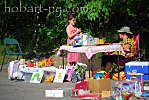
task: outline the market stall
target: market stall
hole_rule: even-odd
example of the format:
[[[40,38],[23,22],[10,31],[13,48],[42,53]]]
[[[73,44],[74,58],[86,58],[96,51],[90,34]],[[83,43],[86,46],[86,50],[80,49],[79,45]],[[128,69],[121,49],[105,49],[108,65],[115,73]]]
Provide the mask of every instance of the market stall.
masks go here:
[[[68,46],[66,46],[64,45],[59,48],[57,55],[61,55],[62,53],[62,56],[64,52],[74,52],[81,53],[85,53],[85,54],[87,57],[90,63],[89,69],[91,69],[91,60],[94,54],[102,52],[106,52],[104,53],[108,52],[119,51],[123,51],[123,50],[122,46],[118,43],[109,44],[105,43],[106,44],[101,44],[97,46],[92,45],[90,46],[87,45],[78,47]],[[64,65],[64,58],[63,60],[63,67]],[[119,61],[119,58],[118,59]]]

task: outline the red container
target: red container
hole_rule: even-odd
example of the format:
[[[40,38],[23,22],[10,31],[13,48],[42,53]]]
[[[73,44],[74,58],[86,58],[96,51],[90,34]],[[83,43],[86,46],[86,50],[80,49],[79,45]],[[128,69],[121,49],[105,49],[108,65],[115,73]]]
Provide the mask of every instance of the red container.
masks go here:
[[[76,82],[75,87],[75,89],[79,89],[88,90],[88,81],[78,81],[80,82]]]
[[[28,62],[27,67],[34,67],[34,63],[29,63]]]
[[[78,98],[85,98],[83,99],[87,98],[90,99],[88,98],[92,99],[99,100],[101,99],[101,96],[92,94],[87,94],[85,95],[79,95]]]

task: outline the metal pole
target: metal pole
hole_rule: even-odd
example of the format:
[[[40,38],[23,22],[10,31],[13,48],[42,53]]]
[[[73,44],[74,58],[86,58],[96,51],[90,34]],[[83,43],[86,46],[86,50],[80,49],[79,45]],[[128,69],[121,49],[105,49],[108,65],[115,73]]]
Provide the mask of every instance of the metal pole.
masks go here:
[[[63,70],[64,68],[64,51],[62,49],[62,58]]]
[[[119,53],[117,56],[118,68],[118,81],[119,79]]]
[[[91,65],[91,59],[89,59],[89,79],[90,77],[90,73],[91,67],[90,69]]]
[[[138,34],[138,49],[140,49],[139,40],[140,39],[139,32]],[[139,59],[141,55],[140,56],[140,51],[138,51],[139,53],[138,52]],[[140,61],[140,59],[138,60]]]

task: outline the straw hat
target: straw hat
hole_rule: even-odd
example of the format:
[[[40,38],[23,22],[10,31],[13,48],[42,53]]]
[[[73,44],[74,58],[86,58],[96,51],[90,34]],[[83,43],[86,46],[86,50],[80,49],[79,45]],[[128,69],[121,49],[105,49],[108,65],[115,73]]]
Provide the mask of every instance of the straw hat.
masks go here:
[[[122,27],[119,31],[118,29],[118,32],[127,33],[132,34],[134,33],[130,32],[130,27],[126,26]]]

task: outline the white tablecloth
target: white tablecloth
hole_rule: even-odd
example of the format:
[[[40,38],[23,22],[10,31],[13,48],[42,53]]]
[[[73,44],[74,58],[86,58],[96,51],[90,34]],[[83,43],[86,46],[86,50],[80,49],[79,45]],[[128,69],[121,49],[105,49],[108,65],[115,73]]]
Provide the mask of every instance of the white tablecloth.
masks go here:
[[[79,47],[67,46],[61,46],[58,51],[57,55],[59,56],[62,52],[62,50],[70,52],[72,52],[85,53],[88,59],[89,59],[95,54],[101,52],[108,52],[119,51],[123,51],[123,49],[121,45],[119,44],[110,44],[112,45],[107,45],[93,46],[83,46]]]

